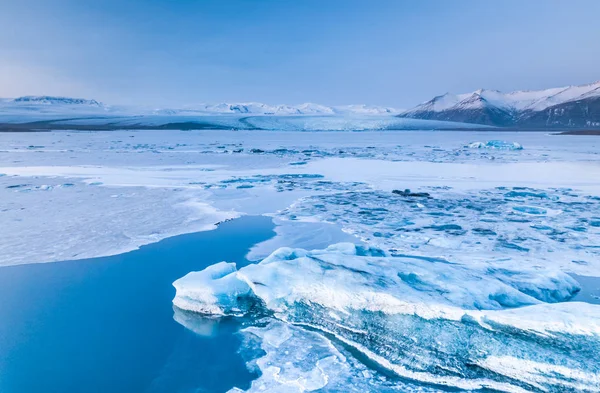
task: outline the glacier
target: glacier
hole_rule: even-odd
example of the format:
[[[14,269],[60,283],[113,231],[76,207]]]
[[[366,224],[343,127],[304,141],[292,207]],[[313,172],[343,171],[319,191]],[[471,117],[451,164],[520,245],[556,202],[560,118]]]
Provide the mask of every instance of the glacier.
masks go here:
[[[237,103],[201,104],[179,108],[157,108],[134,106],[110,105],[91,99],[45,96],[26,96],[13,99],[0,99],[0,131],[85,130],[97,131],[138,129],[153,130],[264,130],[287,131],[336,131],[434,129],[463,129],[492,128],[488,126],[455,122],[408,119],[395,117],[402,111],[393,108],[363,105],[327,106],[311,103],[295,105],[271,105],[255,102]]]

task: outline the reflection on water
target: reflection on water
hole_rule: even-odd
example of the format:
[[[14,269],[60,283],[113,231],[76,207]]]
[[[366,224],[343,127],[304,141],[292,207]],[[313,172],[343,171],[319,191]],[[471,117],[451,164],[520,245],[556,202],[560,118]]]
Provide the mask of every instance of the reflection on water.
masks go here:
[[[247,370],[244,360],[238,353],[241,340],[236,333],[240,322],[230,321],[219,322],[209,321],[201,327],[196,323],[190,331],[179,323],[186,318],[177,313],[174,318],[171,300],[175,292],[171,282],[194,270],[201,270],[210,265],[225,260],[245,264],[245,254],[252,245],[267,239],[273,234],[271,219],[260,217],[245,217],[221,225],[217,230],[174,237],[125,254],[95,259],[45,264],[25,265],[0,268],[0,393],[50,392],[115,393],[150,392],[224,392],[235,386],[245,389],[256,375]]]

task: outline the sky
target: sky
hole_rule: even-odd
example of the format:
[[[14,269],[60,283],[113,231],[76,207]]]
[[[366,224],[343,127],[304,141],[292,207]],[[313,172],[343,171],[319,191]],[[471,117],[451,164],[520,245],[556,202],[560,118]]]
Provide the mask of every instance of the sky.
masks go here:
[[[600,79],[600,0],[506,0],[498,1],[462,0],[159,0],[0,0],[0,98],[26,95],[55,95],[91,98],[112,104],[167,106],[181,106],[185,104],[254,101],[272,104],[314,102],[327,105],[366,104],[408,108],[445,92],[461,93],[483,88],[506,91],[544,88],[590,83]]]

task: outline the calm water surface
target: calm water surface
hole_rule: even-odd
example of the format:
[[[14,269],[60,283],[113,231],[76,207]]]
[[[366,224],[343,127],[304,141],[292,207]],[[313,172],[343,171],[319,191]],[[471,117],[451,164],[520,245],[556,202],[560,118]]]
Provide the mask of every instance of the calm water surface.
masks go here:
[[[224,392],[233,387],[247,388],[255,375],[249,372],[238,353],[240,339],[236,334],[236,322],[225,322],[209,332],[192,332],[175,321],[171,302],[175,292],[171,282],[191,271],[199,270],[223,260],[246,264],[245,255],[252,245],[270,238],[274,234],[272,220],[262,217],[245,217],[219,225],[217,230],[173,237],[122,255],[76,261],[26,265],[0,268],[0,393],[58,392],[97,393]]]
[[[585,302],[593,304],[600,304],[600,277],[594,277],[571,274],[580,285],[582,290],[571,300]]]

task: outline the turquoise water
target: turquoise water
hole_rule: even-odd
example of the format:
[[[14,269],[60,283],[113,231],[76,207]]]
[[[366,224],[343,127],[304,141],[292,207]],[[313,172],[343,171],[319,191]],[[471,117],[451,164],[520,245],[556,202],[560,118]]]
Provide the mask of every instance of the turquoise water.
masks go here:
[[[121,255],[86,260],[16,266],[0,268],[0,393],[56,392],[101,393],[170,392],[224,392],[233,387],[247,388],[256,376],[249,372],[239,354],[240,339],[235,333],[238,327],[236,321],[226,321],[208,333],[196,334],[175,321],[171,302],[175,292],[171,282],[190,272],[224,260],[246,264],[245,255],[252,245],[273,236],[273,225],[270,219],[262,217],[244,217],[220,225],[217,230],[173,237]]]

